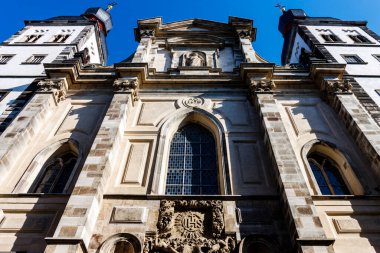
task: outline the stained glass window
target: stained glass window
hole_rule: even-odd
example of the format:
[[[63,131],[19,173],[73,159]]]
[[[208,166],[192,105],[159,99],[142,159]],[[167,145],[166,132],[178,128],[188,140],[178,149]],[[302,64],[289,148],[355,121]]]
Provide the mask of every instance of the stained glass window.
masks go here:
[[[218,180],[216,156],[216,149],[214,137],[210,132],[201,126],[196,124],[188,124],[175,133],[171,143],[166,184],[166,194],[171,195],[197,195],[201,194],[206,195],[214,195],[219,193],[218,188]]]
[[[35,190],[36,193],[63,193],[66,185],[72,173],[77,160],[77,156],[72,152],[68,152],[55,158],[50,162],[49,162],[45,168],[43,168],[44,173],[39,182]]]
[[[344,181],[337,167],[334,162],[320,154],[316,153],[313,153],[308,156],[308,160],[313,173],[322,194],[325,195],[346,195],[350,193],[344,182]]]

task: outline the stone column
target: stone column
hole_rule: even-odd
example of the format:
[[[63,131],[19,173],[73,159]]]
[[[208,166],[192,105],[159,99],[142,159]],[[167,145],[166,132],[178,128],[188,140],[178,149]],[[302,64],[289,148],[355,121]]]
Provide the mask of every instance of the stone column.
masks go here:
[[[102,200],[105,187],[107,183],[120,146],[121,139],[124,135],[128,103],[131,95],[134,100],[137,96],[137,78],[125,78],[114,81],[115,93],[109,107],[86,160],[61,219],[52,238],[46,238],[48,246],[45,252],[53,252],[57,253],[66,252],[86,252],[102,205]]]
[[[283,204],[285,217],[288,222],[288,227],[293,238],[294,247],[298,248],[298,252],[312,253],[333,252],[331,245],[334,241],[327,238],[307,187],[306,182],[298,165],[296,155],[291,147],[291,143],[281,118],[279,109],[273,94],[273,89],[276,87],[273,81],[263,80],[251,80],[250,85],[250,93],[251,97],[259,111],[265,134],[264,140],[273,164]]]
[[[16,118],[3,133],[0,138],[0,172],[2,176],[0,178],[0,183],[7,178],[7,174],[18,160],[33,139],[35,135],[44,125],[45,120],[56,107],[60,101],[64,100],[68,86],[64,79],[47,79],[41,81],[37,84],[38,89],[33,97]]]
[[[247,63],[257,63],[258,61],[256,57],[255,52],[252,45],[251,30],[243,29],[237,29],[237,31],[239,38],[241,49],[244,55],[245,59]]]

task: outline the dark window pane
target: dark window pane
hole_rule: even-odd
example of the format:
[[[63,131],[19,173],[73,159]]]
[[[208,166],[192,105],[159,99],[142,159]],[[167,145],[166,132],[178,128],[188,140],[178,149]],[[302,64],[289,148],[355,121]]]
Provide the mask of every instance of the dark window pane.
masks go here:
[[[324,165],[324,169],[327,175],[331,185],[336,195],[345,195],[349,194],[349,192],[345,185],[343,180],[337,168],[332,164],[328,161],[326,161]]]
[[[209,194],[218,194],[216,162],[215,142],[211,133],[201,126],[194,124],[189,124],[179,130],[173,137],[170,150],[167,179],[166,184],[166,194],[174,195],[185,194],[206,194],[202,192],[205,191]],[[201,187],[203,184],[206,188],[201,191]],[[206,171],[200,172],[203,170],[208,170]]]
[[[315,178],[321,191],[323,195],[330,195],[332,194],[328,186],[328,184],[325,179],[321,170],[320,169],[314,162],[310,161],[310,166],[313,172]]]

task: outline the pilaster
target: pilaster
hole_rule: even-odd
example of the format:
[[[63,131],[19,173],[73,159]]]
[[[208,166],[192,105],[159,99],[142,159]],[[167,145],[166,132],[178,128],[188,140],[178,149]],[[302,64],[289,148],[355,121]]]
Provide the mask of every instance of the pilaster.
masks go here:
[[[129,100],[131,99],[130,95],[135,99],[136,97],[138,82],[136,78],[123,78],[115,81],[114,85],[115,91],[114,95],[87,158],[74,188],[63,215],[55,231],[53,238],[46,238],[48,245],[45,252],[85,252],[89,244],[102,204],[102,197],[118,152],[120,149],[120,142],[125,130],[125,125]]]
[[[41,81],[37,84],[38,89],[32,99],[3,133],[0,138],[0,171],[2,175],[0,179],[0,183],[7,178],[7,174],[18,160],[33,139],[34,135],[43,127],[45,120],[61,101],[65,99],[65,95],[68,87],[67,82],[63,79],[46,79]]]
[[[332,245],[333,241],[326,236],[316,209],[313,202],[300,168],[298,165],[296,155],[290,147],[292,146],[280,114],[280,111],[273,93],[276,86],[272,80],[257,80],[250,78],[250,95],[260,114],[261,120],[265,133],[264,140],[274,167],[274,171],[280,191],[285,217],[288,223],[295,248],[300,252],[333,252]]]

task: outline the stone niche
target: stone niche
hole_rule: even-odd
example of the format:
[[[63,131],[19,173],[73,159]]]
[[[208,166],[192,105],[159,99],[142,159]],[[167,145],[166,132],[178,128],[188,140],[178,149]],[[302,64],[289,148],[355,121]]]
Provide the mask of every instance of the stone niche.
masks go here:
[[[157,227],[157,232],[147,232],[144,246],[144,253],[156,253],[160,252],[183,253],[227,253],[234,252],[236,243],[236,235],[226,235],[224,222],[223,205],[222,201],[216,200],[162,200],[160,206]]]

